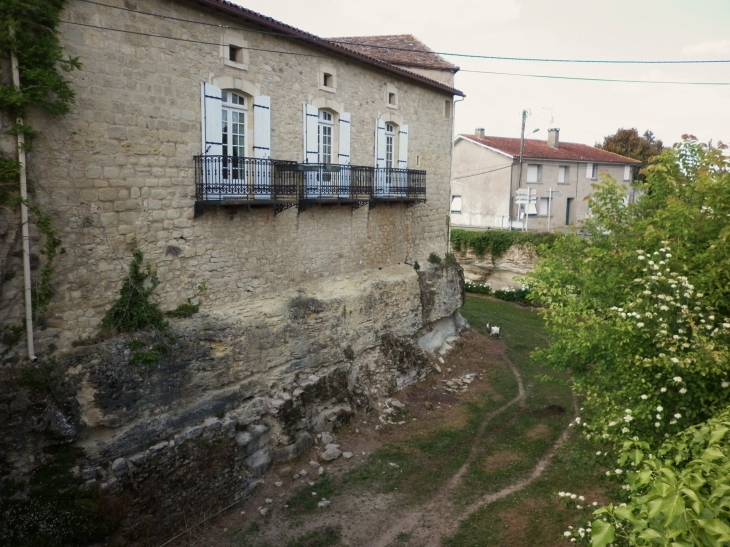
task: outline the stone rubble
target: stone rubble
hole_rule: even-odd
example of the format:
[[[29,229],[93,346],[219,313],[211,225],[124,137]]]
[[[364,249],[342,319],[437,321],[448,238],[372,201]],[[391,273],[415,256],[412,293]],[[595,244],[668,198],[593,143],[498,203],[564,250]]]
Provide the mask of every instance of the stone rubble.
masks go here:
[[[445,384],[444,392],[449,393],[455,393],[462,392],[466,391],[468,387],[472,382],[478,375],[475,373],[468,373],[458,377],[450,379],[445,379],[441,381]]]

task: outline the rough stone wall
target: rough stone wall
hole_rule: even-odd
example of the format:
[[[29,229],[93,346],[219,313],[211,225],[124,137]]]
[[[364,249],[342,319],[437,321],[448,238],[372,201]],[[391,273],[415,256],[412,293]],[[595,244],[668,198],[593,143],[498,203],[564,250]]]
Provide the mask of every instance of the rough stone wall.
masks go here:
[[[478,256],[471,250],[464,252],[455,252],[458,261],[464,271],[465,280],[474,283],[488,283],[493,289],[520,288],[521,284],[513,278],[523,276],[534,269],[538,256],[532,248],[522,245],[513,245],[500,257],[494,258],[490,255]]]
[[[173,325],[174,339],[157,363],[134,363],[134,351],[149,351],[162,341],[159,334],[150,332],[118,337],[60,352],[36,365],[1,368],[0,410],[6,418],[0,426],[0,471],[22,484],[32,472],[62,452],[79,454],[74,472],[88,489],[97,489],[120,522],[117,545],[134,545],[169,537],[188,524],[245,497],[270,465],[296,457],[313,443],[317,432],[330,431],[347,422],[355,411],[371,411],[378,399],[424,377],[430,370],[429,358],[418,346],[424,338],[435,349],[463,326],[457,311],[462,302],[463,274],[458,266],[436,266],[426,263],[418,273],[411,266],[399,265],[312,282],[274,297],[265,296],[206,311]]]
[[[423,263],[430,252],[445,253],[450,162],[451,120],[444,117],[444,101],[449,95],[368,66],[354,63],[298,42],[247,30],[238,31],[251,48],[247,71],[226,65],[220,51],[224,31],[216,26],[177,21],[81,2],[72,2],[62,18],[72,22],[157,35],[132,34],[62,23],[60,33],[69,54],[80,57],[84,70],[70,74],[78,101],[72,113],[62,119],[34,119],[44,133],[29,156],[30,177],[38,191],[36,199],[53,216],[65,252],[57,258],[53,281],[57,293],[49,309],[46,329],[38,332],[38,355],[47,354],[49,346],[67,348],[73,340],[94,335],[106,310],[114,300],[130,260],[127,244],[134,238],[162,281],[158,291],[162,309],[172,309],[195,295],[198,285],[206,285],[206,303],[210,308],[232,301],[246,302],[318,279],[416,260]],[[409,167],[427,170],[427,203],[408,208],[403,205],[381,205],[376,208],[324,207],[310,209],[298,215],[295,208],[274,216],[272,209],[213,211],[193,220],[194,184],[193,156],[201,151],[200,83],[226,77],[243,79],[271,98],[272,156],[279,159],[303,160],[302,103],[324,98],[336,99],[352,117],[352,164],[373,166],[375,117],[394,111],[410,127]],[[109,0],[108,4],[237,28],[247,27],[241,22],[178,0]],[[318,73],[323,61],[337,71],[337,92],[319,90]],[[389,82],[398,86],[398,111],[386,108],[384,88]],[[297,55],[271,53],[283,50]]]

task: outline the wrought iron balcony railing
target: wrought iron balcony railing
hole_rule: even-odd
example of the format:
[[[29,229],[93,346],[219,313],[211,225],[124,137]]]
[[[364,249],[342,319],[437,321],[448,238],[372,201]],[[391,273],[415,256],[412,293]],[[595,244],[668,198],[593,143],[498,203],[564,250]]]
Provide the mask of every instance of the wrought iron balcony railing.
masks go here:
[[[300,180],[292,167],[296,168],[297,162],[289,161],[243,157],[211,156],[194,156],[196,175],[196,201],[265,201],[296,200]]]
[[[223,156],[194,156],[195,170],[196,202],[201,211],[212,205],[239,205],[274,204],[278,211],[296,204],[302,210],[317,203],[352,203],[356,206],[369,203],[372,207],[378,202],[394,201],[416,203],[426,201],[426,171],[347,165],[297,163],[293,161]]]

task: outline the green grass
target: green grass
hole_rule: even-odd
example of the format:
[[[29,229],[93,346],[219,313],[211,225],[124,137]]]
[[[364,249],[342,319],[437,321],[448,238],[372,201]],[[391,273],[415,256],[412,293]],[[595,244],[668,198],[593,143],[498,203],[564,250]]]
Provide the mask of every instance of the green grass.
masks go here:
[[[536,310],[497,300],[468,295],[461,313],[477,331],[484,332],[485,321],[503,328],[503,337],[509,348],[506,354],[518,368],[528,392],[524,411],[517,409],[506,413],[489,428],[499,429],[484,441],[484,451],[469,468],[454,498],[458,504],[464,505],[489,492],[495,492],[527,476],[537,462],[553,444],[572,417],[572,400],[563,377],[530,360],[530,353],[537,347],[545,345],[547,341],[540,317]],[[575,434],[558,453],[545,473],[525,489],[479,510],[462,522],[455,534],[443,541],[444,547],[517,547],[561,544],[562,532],[570,525],[586,525],[591,509],[578,510],[564,507],[555,495],[559,491],[568,491],[580,494],[605,489],[610,499],[619,495],[614,483],[608,482],[594,456],[596,447]],[[550,405],[559,405],[566,409],[566,414],[540,418],[533,413]],[[503,467],[489,467],[490,456],[507,454],[520,456]],[[544,434],[539,438],[529,438],[526,433],[542,425]],[[543,376],[555,377],[559,382],[541,382]]]

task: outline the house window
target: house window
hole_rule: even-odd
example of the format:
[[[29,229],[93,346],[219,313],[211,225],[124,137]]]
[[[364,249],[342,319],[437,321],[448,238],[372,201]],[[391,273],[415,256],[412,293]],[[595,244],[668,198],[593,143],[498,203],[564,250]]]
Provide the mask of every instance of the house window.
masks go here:
[[[558,171],[558,180],[557,182],[561,184],[565,184],[568,182],[569,178],[569,166],[559,166]]]
[[[450,100],[445,100],[444,107],[444,114],[445,118],[450,119],[452,114],[452,101]]]
[[[336,68],[328,64],[322,64],[319,69],[318,84],[318,89],[332,93],[336,92],[337,78]]]
[[[394,158],[394,148],[395,128],[393,124],[386,123],[385,126],[386,150],[386,167],[392,167]]]
[[[323,85],[330,88],[334,87],[334,79],[333,75],[325,72],[324,74],[323,72]]]
[[[624,172],[623,179],[624,182],[627,182],[631,180],[631,166],[627,164],[624,168]]]
[[[385,95],[384,97],[387,108],[398,109],[398,105],[399,99],[398,95],[399,93],[398,89],[395,85],[386,83],[385,90]]]
[[[333,123],[333,117],[332,113],[322,109],[319,110],[318,133],[318,162],[321,163],[328,164],[332,163],[332,145]]]
[[[597,180],[598,168],[598,164],[594,163],[588,163],[586,167],[586,178],[593,180]]]
[[[527,174],[526,183],[536,183],[541,182],[542,174],[542,165],[534,164],[528,164],[527,169]]]
[[[452,196],[451,205],[451,212],[457,213],[461,213],[462,203],[462,196],[458,196],[454,195],[456,196]]]
[[[391,92],[391,93],[388,94],[388,104],[391,105],[395,106],[396,104],[396,94]]]
[[[549,200],[549,198],[545,197],[541,198],[540,197],[539,205],[539,209],[538,214],[541,216],[548,216]]]
[[[227,91],[222,91],[222,152],[223,156],[238,157],[246,157],[246,130],[247,102],[244,96],[235,92]]]
[[[233,45],[229,45],[229,60],[235,63],[243,63],[243,48]]]

